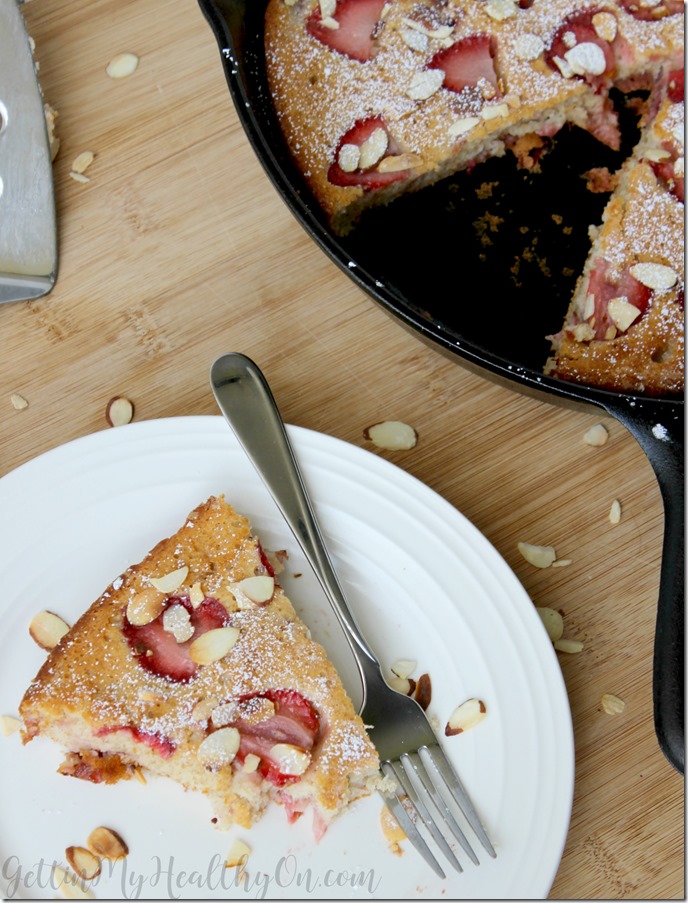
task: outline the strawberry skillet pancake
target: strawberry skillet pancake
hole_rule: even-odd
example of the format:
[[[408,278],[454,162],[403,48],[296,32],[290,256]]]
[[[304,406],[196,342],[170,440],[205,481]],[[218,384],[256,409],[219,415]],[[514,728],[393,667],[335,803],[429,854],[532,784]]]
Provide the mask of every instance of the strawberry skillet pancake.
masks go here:
[[[59,772],[99,784],[134,777],[140,769],[178,781],[184,787],[207,795],[220,828],[236,823],[248,828],[260,817],[271,799],[284,806],[290,822],[310,808],[317,839],[352,800],[382,788],[377,754],[322,647],[314,642],[275,578],[274,556],[267,557],[247,522],[221,498],[212,497],[191,513],[183,526],[112,583],[59,642],[27,690],[20,706],[24,742],[44,734],[68,751]]]
[[[521,164],[530,167],[563,126],[578,126],[612,149],[620,148],[618,117],[609,92],[646,92],[649,96],[640,126],[655,138],[644,138],[624,173],[595,245],[561,335],[553,337],[553,355],[546,368],[552,375],[614,389],[660,393],[682,390],[682,255],[674,253],[683,240],[683,103],[684,3],[680,0],[269,0],[265,20],[266,67],[274,107],[292,156],[337,235],[349,232],[367,208],[383,204],[493,157],[513,153]],[[642,209],[668,240],[648,241],[652,228],[636,229]]]

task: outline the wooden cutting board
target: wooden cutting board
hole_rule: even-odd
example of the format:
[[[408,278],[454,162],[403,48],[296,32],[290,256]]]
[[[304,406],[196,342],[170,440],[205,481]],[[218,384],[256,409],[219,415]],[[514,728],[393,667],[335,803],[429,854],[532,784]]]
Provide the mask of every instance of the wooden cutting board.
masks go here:
[[[65,441],[106,428],[105,409],[110,397],[123,394],[134,402],[136,420],[217,412],[208,384],[209,365],[220,353],[239,349],[256,360],[265,371],[287,421],[341,438],[391,460],[445,497],[471,520],[506,559],[535,603],[563,611],[567,636],[584,641],[580,655],[559,655],[573,714],[577,755],[575,798],[569,838],[551,894],[553,898],[680,898],[684,896],[683,781],[658,750],[653,727],[651,687],[652,648],[663,526],[660,496],[651,468],[637,444],[616,421],[606,422],[610,440],[602,448],[586,445],[582,436],[600,417],[526,397],[470,373],[408,333],[362,293],[314,245],[284,206],[256,161],[231,105],[214,39],[195,2],[173,0],[33,0],[24,11],[36,44],[45,97],[56,109],[60,149],[54,164],[59,218],[60,270],[56,288],[43,300],[1,308],[3,352],[0,358],[0,475]],[[419,432],[416,448],[402,453],[377,449],[363,436],[366,426],[385,419],[405,420]],[[518,541],[552,545],[571,566],[538,571],[517,553]],[[128,79],[111,80],[104,69],[119,51],[137,54],[140,65]],[[96,154],[84,184],[69,176],[73,159],[86,149]],[[627,704],[621,715],[606,715],[599,701],[604,693],[618,694]],[[614,498],[622,501],[622,521],[614,527],[607,516]],[[29,405],[17,411],[9,398],[17,392]]]

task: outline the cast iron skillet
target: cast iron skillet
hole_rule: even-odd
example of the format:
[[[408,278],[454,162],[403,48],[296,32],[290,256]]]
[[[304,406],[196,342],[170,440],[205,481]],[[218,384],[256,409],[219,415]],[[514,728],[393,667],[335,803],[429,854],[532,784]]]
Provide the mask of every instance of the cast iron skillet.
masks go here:
[[[651,398],[606,392],[545,377],[541,372],[550,347],[544,336],[557,331],[589,246],[587,224],[598,221],[607,195],[587,192],[580,175],[593,166],[608,165],[615,170],[638,134],[628,112],[624,126],[626,145],[618,155],[603,148],[586,133],[576,129],[561,137],[542,162],[542,172],[533,175],[520,170],[507,158],[490,162],[368,214],[350,237],[335,237],[290,158],[272,106],[266,81],[263,50],[263,18],[266,0],[199,0],[200,7],[217,39],[232,100],[248,138],[272,182],[301,225],[338,266],[380,305],[423,339],[470,368],[518,390],[554,402],[602,409],[623,424],[639,442],[654,469],[664,502],[665,520],[663,555],[655,638],[653,688],[656,733],[662,750],[676,770],[684,771],[684,555],[683,398]]]

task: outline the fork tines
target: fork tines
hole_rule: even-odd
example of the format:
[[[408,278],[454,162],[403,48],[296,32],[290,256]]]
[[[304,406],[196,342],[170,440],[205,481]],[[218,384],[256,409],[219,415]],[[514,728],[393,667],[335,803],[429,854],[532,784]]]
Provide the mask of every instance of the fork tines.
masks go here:
[[[396,795],[384,796],[387,804],[411,842],[435,872],[443,879],[446,875],[419,829],[419,824],[424,827],[453,867],[461,873],[463,869],[449,841],[455,839],[474,864],[479,866],[479,861],[450,807],[457,808],[491,857],[497,856],[462,783],[439,746],[423,747],[418,751],[402,754],[398,759],[385,761],[381,766],[382,773],[396,784]],[[442,831],[440,825],[446,826],[446,833]]]

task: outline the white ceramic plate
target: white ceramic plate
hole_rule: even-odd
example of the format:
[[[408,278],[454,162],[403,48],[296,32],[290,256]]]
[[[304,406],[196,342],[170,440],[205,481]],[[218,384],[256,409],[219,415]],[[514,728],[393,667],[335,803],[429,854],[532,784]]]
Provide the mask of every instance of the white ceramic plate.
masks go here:
[[[66,846],[83,844],[95,825],[109,825],[126,837],[131,855],[104,872],[93,886],[97,898],[377,898],[539,898],[547,895],[559,864],[568,828],[573,790],[573,739],[569,706],[558,662],[531,600],[499,554],[456,509],[417,480],[375,455],[319,433],[288,428],[353,611],[386,669],[398,658],[412,658],[432,677],[433,697],[430,709],[442,728],[457,704],[474,695],[486,701],[488,716],[470,732],[444,739],[444,746],[469,790],[499,854],[493,861],[475,845],[482,863],[439,881],[407,842],[401,857],[390,853],[379,825],[382,802],[377,796],[359,802],[315,845],[308,816],[288,827],[283,809],[274,806],[254,830],[216,831],[206,800],[162,778],[100,787],[56,774],[62,753],[42,737],[23,747],[18,733],[0,739],[0,889],[5,897],[54,897],[49,881],[51,863],[63,861]],[[143,422],[87,436],[41,456],[0,479],[0,714],[15,714],[23,693],[45,657],[26,631],[33,614],[48,607],[72,623],[116,575],[181,525],[187,513],[211,494],[221,493],[251,521],[267,548],[288,548],[290,557],[281,581],[315,635],[328,648],[354,700],[360,699],[355,669],[315,579],[262,484],[221,417],[192,417]],[[247,887],[234,886],[234,872],[221,866],[235,836],[245,838],[252,848]]]

